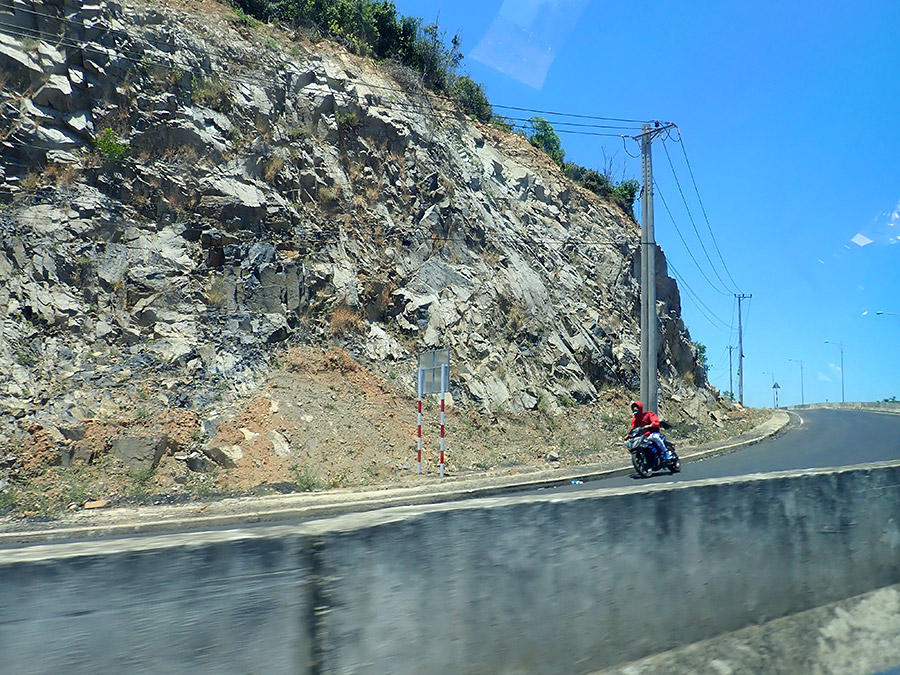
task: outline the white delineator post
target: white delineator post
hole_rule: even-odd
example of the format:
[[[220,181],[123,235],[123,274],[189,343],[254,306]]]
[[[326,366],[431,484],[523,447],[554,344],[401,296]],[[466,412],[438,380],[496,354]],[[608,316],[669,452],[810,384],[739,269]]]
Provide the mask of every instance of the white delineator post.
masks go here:
[[[440,476],[444,478],[444,465],[445,435],[445,393],[447,389],[449,374],[449,366],[445,364],[441,368],[441,397],[440,420]]]
[[[422,474],[422,401],[424,385],[424,371],[420,369],[418,372],[418,425],[417,452],[418,474]]]

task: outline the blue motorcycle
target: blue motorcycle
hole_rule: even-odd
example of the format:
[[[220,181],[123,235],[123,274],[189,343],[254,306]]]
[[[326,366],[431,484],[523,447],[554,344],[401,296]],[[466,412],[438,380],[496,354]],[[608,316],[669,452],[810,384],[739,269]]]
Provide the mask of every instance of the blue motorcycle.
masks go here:
[[[640,429],[635,429],[629,433],[626,439],[626,444],[631,454],[632,463],[639,476],[646,478],[651,476],[653,472],[668,469],[671,475],[681,471],[680,460],[673,445],[661,434],[667,450],[664,456],[657,450]]]

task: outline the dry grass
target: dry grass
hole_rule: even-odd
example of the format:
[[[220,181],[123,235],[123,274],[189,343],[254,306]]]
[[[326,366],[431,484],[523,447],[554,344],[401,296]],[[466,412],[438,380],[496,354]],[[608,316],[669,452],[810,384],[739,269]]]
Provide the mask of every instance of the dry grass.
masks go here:
[[[20,184],[22,188],[27,191],[32,191],[41,186],[43,175],[39,172],[33,172],[28,173],[22,180]]]
[[[325,204],[333,204],[338,201],[339,194],[338,190],[332,187],[324,186],[319,188],[317,193],[319,202]]]
[[[49,165],[45,172],[46,177],[57,185],[68,187],[74,184],[79,176],[79,171],[77,167],[71,164],[54,164]]]
[[[224,277],[220,275],[215,275],[208,278],[205,285],[205,292],[207,303],[212,306],[221,308],[226,306],[228,297],[228,289]]]
[[[360,369],[359,363],[344,349],[337,347],[331,347],[325,352],[324,356],[325,366],[327,370],[338,371],[343,374],[350,372],[354,372]]]
[[[360,333],[367,327],[367,320],[357,312],[343,305],[336,307],[332,314],[329,323],[329,334],[333,336],[342,336],[355,333]]]
[[[283,157],[276,155],[265,160],[262,170],[262,176],[266,181],[270,181],[278,175],[284,167],[285,161]]]
[[[195,78],[193,85],[192,100],[199,104],[220,112],[226,112],[231,106],[229,95],[228,85],[217,77],[210,77],[202,79]]]

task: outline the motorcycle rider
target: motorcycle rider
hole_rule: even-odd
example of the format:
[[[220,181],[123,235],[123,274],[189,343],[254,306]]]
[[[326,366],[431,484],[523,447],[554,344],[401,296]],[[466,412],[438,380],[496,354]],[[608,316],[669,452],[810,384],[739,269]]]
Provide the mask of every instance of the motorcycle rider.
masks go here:
[[[643,404],[639,401],[632,401],[631,408],[633,417],[629,431],[629,435],[634,429],[639,429],[649,441],[651,445],[657,452],[660,458],[664,459],[668,457],[668,452],[663,439],[659,432],[660,430],[660,422],[658,416],[653,411],[644,411]]]

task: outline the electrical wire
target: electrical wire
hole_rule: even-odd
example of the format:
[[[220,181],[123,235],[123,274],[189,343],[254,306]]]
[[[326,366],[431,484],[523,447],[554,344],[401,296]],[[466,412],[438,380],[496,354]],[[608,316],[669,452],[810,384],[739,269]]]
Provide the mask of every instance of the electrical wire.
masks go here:
[[[604,121],[610,121],[634,124],[646,124],[659,123],[659,120],[624,118],[606,116],[592,115],[537,109],[499,104],[490,104],[494,108],[554,116]],[[56,20],[81,28],[96,30],[97,26],[86,26],[83,22],[77,21],[65,17],[55,16]],[[133,37],[129,32],[109,27],[104,27],[106,34],[117,35],[129,39]],[[179,46],[204,58],[209,55],[204,51],[187,44]],[[258,66],[259,62],[232,56],[230,60],[250,66]],[[14,11],[32,15],[45,18],[46,14],[24,8],[18,7]],[[389,89],[385,87],[379,87],[368,82],[357,80],[347,80],[375,88]],[[454,99],[437,94],[438,97],[453,101]],[[390,89],[394,91],[408,93],[403,89]],[[43,34],[52,37],[59,37],[47,32]],[[36,29],[25,29],[40,32]],[[0,24],[16,28],[7,24]]]
[[[665,153],[677,187],[679,193],[681,197],[693,229],[699,243],[712,271],[721,284],[723,290],[719,289],[723,294],[730,295],[735,291],[729,290],[728,285],[722,278],[712,260],[701,237],[692,214],[689,207],[673,164],[666,144],[664,136],[662,140]]]
[[[682,152],[690,175],[693,186],[711,238],[723,267],[734,287],[738,289],[738,293],[741,293],[738,285],[732,276],[724,259],[713,231],[695,179],[691,164],[687,155],[685,145],[680,130],[676,127],[678,135],[677,143],[681,145]]]
[[[145,53],[129,51],[120,46],[116,49],[105,47],[97,50],[100,55],[115,54],[124,59],[141,65],[156,66],[172,70],[178,69],[190,74],[199,73],[171,59],[167,62],[156,60]],[[7,28],[10,35],[28,38],[51,38],[56,45],[67,46],[88,52],[93,43],[84,43],[35,29],[14,26],[0,22],[0,26]],[[643,121],[629,119],[549,111],[515,106],[497,105],[498,108],[543,114],[602,121],[639,122]],[[266,78],[243,76],[218,69],[211,68],[201,71],[199,74],[215,74],[233,81],[267,82],[280,87],[286,85],[282,81]],[[385,90],[409,95],[407,90],[380,86],[367,82],[342,79],[343,83],[356,82],[368,88]],[[577,242],[583,244],[610,245],[620,247],[623,242],[619,241],[581,238]],[[585,128],[617,128],[629,130],[629,126],[593,125],[565,122],[555,123]],[[434,107],[401,103],[393,106],[401,109],[435,112]],[[329,89],[308,92],[350,98],[354,93]],[[626,138],[620,134],[591,133],[560,129],[562,133]],[[82,23],[59,17],[61,21],[82,27],[96,30],[97,26],[86,26]],[[130,39],[131,34],[106,27],[107,34],[117,34]],[[205,57],[209,55],[187,45],[181,47]],[[458,118],[458,111],[447,111],[438,109],[438,113],[446,113],[454,118]],[[547,240],[568,243],[576,240],[569,237]],[[454,239],[434,236],[433,240],[453,241]],[[39,16],[44,14],[23,9],[22,11]],[[259,66],[258,62],[243,60],[243,63]],[[29,144],[18,144],[44,150],[40,146]],[[288,71],[292,75],[307,75],[298,71]],[[391,109],[391,105],[375,104],[376,106]],[[438,96],[436,98],[452,102],[451,98]],[[232,61],[242,62],[240,58],[232,58]],[[21,190],[12,192],[21,196]],[[516,121],[532,121],[517,119]]]
[[[687,243],[677,223],[668,206],[667,202],[655,180],[654,181],[654,191],[660,198],[674,228],[685,248],[688,254],[700,273],[712,289],[723,295],[731,295],[716,286],[706,274],[703,268],[699,263]]]
[[[160,62],[143,56],[139,59],[127,56],[124,52],[117,52],[119,57],[137,64],[147,66],[155,66],[171,70],[180,70],[187,74],[202,75],[214,74],[222,79],[238,82],[266,83],[285,89],[285,84],[278,80],[256,77],[236,75],[225,71],[210,69],[198,71],[180,64]],[[438,108],[428,105],[394,102],[390,104],[367,102],[367,107],[410,112],[429,113],[438,120],[459,120],[460,112],[457,108]],[[320,89],[307,86],[305,93],[311,96],[319,95],[332,96],[356,105],[361,105],[358,97],[352,92],[336,90],[324,87]],[[557,133],[586,136],[618,138],[624,135],[619,134],[560,129]],[[574,123],[560,122],[556,123],[584,127],[630,129],[627,127],[620,127],[605,125],[579,125]],[[362,83],[371,88],[382,89],[402,93],[408,93],[403,90],[380,87]],[[74,43],[69,46],[78,49],[83,49],[85,45]],[[514,125],[514,128],[528,129],[533,126]],[[454,99],[443,99],[450,102]],[[293,74],[304,74],[297,72]]]
[[[679,282],[679,286],[687,291],[687,296],[699,311],[703,317],[707,319],[711,326],[724,332],[729,332],[734,328],[729,326],[710,309],[690,286],[685,279],[677,270],[670,260],[667,264],[674,276]]]
[[[545,244],[596,246],[608,246],[620,249],[629,244],[627,238],[606,238],[595,236],[556,236],[541,234],[530,238],[529,242]],[[340,232],[330,232],[314,233],[308,232],[304,234],[292,236],[292,241],[299,243],[319,243],[335,241]],[[472,237],[446,235],[439,233],[430,233],[420,239],[424,241],[466,244],[471,243]],[[495,233],[487,243],[493,245],[500,243],[508,245],[525,242],[525,236],[519,237]],[[5,186],[0,186],[0,191],[15,197],[24,194],[36,195],[47,188],[41,187],[30,189],[13,190]],[[382,236],[390,241],[415,239],[420,238],[421,230],[413,233],[394,233]],[[25,222],[40,223],[42,219],[19,215],[11,216],[7,210],[0,210],[0,216],[5,216]],[[139,167],[143,164],[129,160],[122,160],[133,166]],[[23,168],[31,168],[21,163],[14,163]]]
[[[171,60],[167,63],[147,56],[147,52],[130,51],[120,47],[114,50],[104,45],[104,49],[112,51],[122,58],[137,64],[154,66],[171,70],[179,69],[192,74],[214,74],[223,79],[239,82],[267,83],[279,87],[287,87],[286,83],[280,80],[255,76],[245,76],[210,67],[199,72]],[[88,50],[93,43],[85,43],[37,29],[22,27],[0,22],[0,28],[6,28],[9,35],[35,39],[42,39],[49,44],[61,45],[80,50]],[[603,121],[640,122],[639,120],[554,112],[520,107],[497,105],[491,105],[495,107],[544,114]],[[338,78],[344,85],[348,83],[361,85],[367,88],[395,93],[411,94],[408,90],[380,85],[365,81],[348,78]],[[552,121],[557,126],[563,125],[586,128],[634,130],[632,126],[588,124],[559,121]],[[454,105],[452,113],[455,118],[459,113],[456,100],[450,97],[431,92],[430,96]],[[563,133],[592,136],[619,137],[621,134],[612,134],[569,131]],[[231,61],[254,67],[262,66],[259,62],[231,56]],[[352,96],[352,92],[340,92],[329,88],[320,92],[330,95]],[[283,74],[291,76],[309,74],[299,71],[285,70]],[[186,45],[187,50],[204,57],[209,56]],[[132,37],[124,32],[107,29],[107,33],[118,32],[128,38]],[[431,106],[414,106],[423,111],[432,110]],[[67,19],[63,21],[82,27],[84,25]],[[399,104],[400,108],[410,108],[410,104]],[[511,118],[515,121],[532,121],[529,119]],[[393,107],[381,104],[385,108]],[[451,112],[445,109],[441,112]]]

